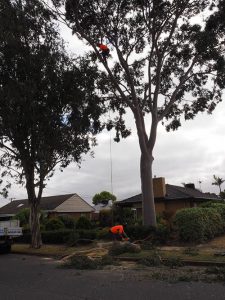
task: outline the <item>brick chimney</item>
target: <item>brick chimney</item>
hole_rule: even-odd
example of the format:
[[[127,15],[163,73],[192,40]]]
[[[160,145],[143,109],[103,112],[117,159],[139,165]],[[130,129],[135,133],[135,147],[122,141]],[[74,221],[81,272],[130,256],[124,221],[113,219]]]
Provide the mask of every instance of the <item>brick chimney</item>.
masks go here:
[[[164,177],[161,177],[157,178],[153,178],[153,185],[154,197],[156,198],[165,197],[166,193],[165,177],[164,179]]]

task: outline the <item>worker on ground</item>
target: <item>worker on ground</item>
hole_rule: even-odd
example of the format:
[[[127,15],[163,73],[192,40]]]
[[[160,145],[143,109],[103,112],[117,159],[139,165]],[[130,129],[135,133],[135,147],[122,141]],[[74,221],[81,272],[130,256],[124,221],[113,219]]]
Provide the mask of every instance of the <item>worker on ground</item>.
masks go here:
[[[101,51],[101,54],[104,60],[106,61],[109,56],[109,52],[110,52],[109,48],[106,46],[108,45],[100,44],[98,42],[97,47],[99,47]]]
[[[116,240],[129,241],[129,239],[124,230],[124,226],[122,225],[118,225],[114,226],[110,228],[110,232],[113,234],[113,238]]]

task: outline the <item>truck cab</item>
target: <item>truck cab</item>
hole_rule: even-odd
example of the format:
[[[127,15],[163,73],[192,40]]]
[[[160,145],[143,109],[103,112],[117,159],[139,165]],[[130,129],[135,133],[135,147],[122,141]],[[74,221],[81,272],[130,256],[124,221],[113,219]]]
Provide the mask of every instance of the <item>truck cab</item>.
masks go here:
[[[20,227],[20,225],[19,220],[11,220],[7,221],[0,221],[0,254],[3,253],[10,253],[11,249],[11,246],[14,239],[15,238],[22,235],[22,227]]]

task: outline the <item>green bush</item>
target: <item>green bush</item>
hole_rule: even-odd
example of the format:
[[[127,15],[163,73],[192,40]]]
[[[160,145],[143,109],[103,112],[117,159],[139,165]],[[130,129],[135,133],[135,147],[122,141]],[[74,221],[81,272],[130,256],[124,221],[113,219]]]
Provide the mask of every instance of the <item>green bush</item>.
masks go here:
[[[125,231],[129,237],[133,240],[139,240],[144,239],[150,235],[152,235],[154,233],[155,229],[152,227],[148,227],[141,225],[128,225],[127,227],[126,225]]]
[[[224,230],[225,228],[225,203],[223,202],[215,202],[212,201],[205,203],[201,205],[201,207],[208,208],[212,208],[216,209],[219,214],[220,214],[222,218]]]
[[[212,238],[220,234],[223,230],[223,222],[221,216],[216,209],[212,208],[186,208],[188,209],[183,209],[177,212],[175,216],[174,222],[176,227],[178,231],[179,236],[182,241],[195,242],[201,242]]]
[[[62,230],[46,231],[42,232],[42,240],[44,244],[62,244],[66,243],[69,239],[70,236],[73,231],[69,229],[60,229]]]
[[[104,240],[110,240],[112,239],[112,235],[109,230],[109,227],[105,227],[107,228],[99,229],[97,232],[97,239]]]
[[[112,222],[113,218],[113,214],[111,209],[105,210],[107,209],[104,209],[100,211],[99,216],[99,222],[101,227],[108,227],[112,225],[113,221]]]
[[[170,235],[170,231],[168,226],[164,224],[158,224],[156,229],[154,233],[153,241],[156,242],[160,243],[164,243],[169,239]]]
[[[82,216],[77,220],[76,225],[76,229],[90,229],[92,228],[92,224],[91,224],[90,220],[83,216]]]
[[[63,216],[58,216],[58,219],[61,220],[65,227],[65,228],[70,229],[74,229],[75,227],[76,222],[75,219],[69,216],[67,216],[61,215]]]
[[[22,227],[27,225],[29,224],[29,220],[30,210],[29,208],[24,208],[15,215],[14,218],[15,219],[20,221],[20,226],[22,226]]]
[[[66,242],[68,246],[72,246],[76,245],[78,240],[79,240],[80,236],[78,232],[74,230],[69,234],[67,241],[66,239]]]
[[[78,229],[80,230],[75,230],[78,232],[80,239],[95,240],[97,236],[97,232],[96,229],[88,230],[82,229]]]
[[[58,218],[52,218],[50,219],[46,222],[45,227],[46,231],[58,230],[66,228],[65,227],[64,223]]]

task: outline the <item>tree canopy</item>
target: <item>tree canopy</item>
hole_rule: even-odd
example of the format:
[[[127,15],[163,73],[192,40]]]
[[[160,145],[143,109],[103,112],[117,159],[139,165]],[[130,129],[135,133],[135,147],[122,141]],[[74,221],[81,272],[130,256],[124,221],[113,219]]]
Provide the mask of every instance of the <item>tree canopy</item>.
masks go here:
[[[111,193],[107,191],[103,191],[100,193],[95,194],[93,198],[92,199],[93,204],[95,204],[96,205],[101,203],[102,204],[109,204],[107,203],[111,200],[112,202],[116,201],[116,196]]]
[[[10,0],[1,0],[0,5],[0,147],[1,151],[0,162],[8,171],[3,174],[11,174],[18,184],[25,184],[31,209],[31,222],[32,244],[35,248],[40,246],[39,217],[39,205],[42,193],[46,184],[46,180],[52,176],[57,165],[63,170],[72,160],[80,165],[82,153],[88,153],[95,142],[94,135],[99,132],[102,128],[99,118],[104,109],[101,99],[97,96],[95,89],[98,73],[95,64],[87,58],[72,58],[67,55],[63,42],[57,30],[52,13],[37,0],[14,1]]]

